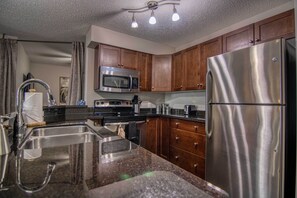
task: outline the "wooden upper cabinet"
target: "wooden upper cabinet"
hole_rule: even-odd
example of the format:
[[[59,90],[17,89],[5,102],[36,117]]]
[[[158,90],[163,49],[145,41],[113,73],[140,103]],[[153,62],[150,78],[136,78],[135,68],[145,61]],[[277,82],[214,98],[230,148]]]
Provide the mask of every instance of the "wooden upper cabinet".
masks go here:
[[[152,86],[151,90],[154,91],[171,91],[171,70],[172,56],[170,55],[153,55],[152,62]]]
[[[201,45],[200,71],[200,77],[199,75],[200,83],[200,89],[205,89],[206,87],[206,81],[207,63],[207,58],[218,55],[222,53],[222,37],[218,37],[203,43]]]
[[[120,66],[121,58],[121,52],[120,48],[115,47],[111,46],[105,45],[100,44],[99,47],[99,57],[98,55],[99,61],[99,65],[96,66],[105,66],[118,67]]]
[[[255,39],[256,43],[264,42],[267,41],[283,37],[283,38],[287,38],[294,37],[295,28],[294,19],[294,10],[289,10],[289,11],[282,13],[255,23]]]
[[[252,24],[228,33],[224,35],[223,36],[223,52],[228,52],[252,46],[254,43],[254,25]]]
[[[138,52],[136,51],[134,51],[126,49],[121,49],[121,64],[124,68],[131,69],[135,69],[136,71],[137,67],[137,62],[138,64],[137,59],[138,57],[137,56]]]
[[[182,62],[182,54],[180,51],[172,56],[172,62],[173,60],[172,67],[172,90],[174,91],[178,91],[183,89],[183,85],[184,69]]]
[[[183,54],[182,59],[184,67],[184,83],[183,83],[185,91],[186,90],[193,90],[201,88],[199,86],[200,81],[199,77],[200,69],[200,45],[190,48],[185,50]]]
[[[106,66],[117,67],[121,67],[129,69],[137,69],[137,61],[138,55],[137,57],[138,52],[136,51],[125,49],[120,48],[102,44],[100,44],[99,47],[99,51],[95,53],[99,53],[98,57],[99,59],[97,62],[100,64],[96,66]]]
[[[152,55],[150,54],[139,52],[138,53],[138,69],[140,72],[140,90],[143,91],[150,91],[151,89],[151,84],[152,66]]]

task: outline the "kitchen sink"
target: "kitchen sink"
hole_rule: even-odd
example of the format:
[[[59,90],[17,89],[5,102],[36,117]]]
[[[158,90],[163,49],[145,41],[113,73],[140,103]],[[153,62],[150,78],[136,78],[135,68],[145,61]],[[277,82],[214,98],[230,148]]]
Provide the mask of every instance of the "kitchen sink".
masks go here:
[[[67,145],[85,143],[90,142],[97,141],[101,139],[91,128],[86,125],[81,124],[81,125],[54,126],[50,127],[40,127],[32,129],[32,130],[25,139],[23,143],[20,145],[20,149],[38,149],[43,148],[63,146]]]

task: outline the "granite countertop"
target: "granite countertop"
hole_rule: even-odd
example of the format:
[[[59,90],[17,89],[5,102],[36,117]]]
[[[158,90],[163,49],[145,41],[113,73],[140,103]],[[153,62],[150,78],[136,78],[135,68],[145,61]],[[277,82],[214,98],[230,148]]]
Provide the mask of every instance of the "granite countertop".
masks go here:
[[[53,173],[49,184],[41,191],[31,194],[26,193],[22,191],[17,187],[16,182],[15,157],[14,153],[1,156],[1,170],[3,170],[3,163],[7,160],[7,166],[4,179],[3,186],[8,188],[8,190],[0,191],[0,197],[227,197],[225,192],[213,186],[205,181],[167,161],[139,146],[132,143],[125,139],[120,138],[114,134],[107,132],[105,128],[97,129],[98,134],[102,133],[103,140],[96,140],[87,143],[45,148],[38,151],[43,154],[39,157],[32,160],[22,159],[21,174],[21,179],[23,184],[31,187],[41,184],[45,176],[47,165],[50,162],[55,162],[57,166]],[[113,138],[110,137],[116,137],[113,142],[105,141]]]

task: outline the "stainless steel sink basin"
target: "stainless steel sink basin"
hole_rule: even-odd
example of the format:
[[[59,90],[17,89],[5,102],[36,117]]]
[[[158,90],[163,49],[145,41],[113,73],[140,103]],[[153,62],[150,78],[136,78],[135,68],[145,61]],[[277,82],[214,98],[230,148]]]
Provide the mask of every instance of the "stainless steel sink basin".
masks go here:
[[[42,148],[55,147],[67,145],[84,143],[96,141],[101,139],[91,128],[86,125],[68,125],[66,126],[43,127],[41,127],[32,129],[32,130],[27,137],[20,147],[22,149],[37,149]]]

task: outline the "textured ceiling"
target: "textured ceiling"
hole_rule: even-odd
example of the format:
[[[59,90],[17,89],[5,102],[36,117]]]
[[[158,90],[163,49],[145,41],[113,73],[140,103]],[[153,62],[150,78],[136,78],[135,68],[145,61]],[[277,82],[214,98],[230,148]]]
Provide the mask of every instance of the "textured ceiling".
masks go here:
[[[33,1],[19,0],[0,0],[0,33],[16,36],[22,39],[38,39],[68,41],[79,40],[83,40],[86,33],[91,25],[96,25],[134,36],[176,47],[196,39],[262,12],[292,1],[293,0],[181,0],[181,5],[176,7],[181,19],[177,22],[171,22],[172,6],[162,6],[154,12],[157,19],[157,25],[152,25],[148,24],[149,12],[135,15],[139,25],[139,29],[130,29],[132,15],[122,10],[122,8],[136,8],[144,6],[148,0],[37,0]]]

